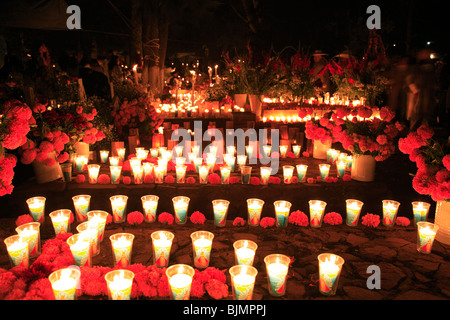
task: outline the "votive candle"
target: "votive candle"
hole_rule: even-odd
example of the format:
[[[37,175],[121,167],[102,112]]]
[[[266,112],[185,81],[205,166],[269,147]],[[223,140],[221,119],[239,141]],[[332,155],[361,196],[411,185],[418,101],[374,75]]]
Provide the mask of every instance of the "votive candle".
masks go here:
[[[100,150],[100,159],[102,164],[103,164],[107,163],[109,155],[109,150]]]
[[[266,167],[262,166],[261,168],[260,166],[260,184],[263,185],[267,185],[269,181],[270,176],[272,171],[272,168],[270,167]]]
[[[134,184],[142,184],[144,179],[144,167],[141,165],[134,165],[136,166],[132,166],[132,170],[133,174]]]
[[[176,182],[179,183],[185,183],[186,178],[186,174],[187,166],[185,165],[177,165],[176,168]]]
[[[234,300],[252,300],[254,286],[256,277],[258,272],[257,269],[252,266],[246,265],[235,265],[230,268],[229,271],[231,277],[232,287],[232,291]]]
[[[352,199],[347,199],[346,202],[346,224],[349,226],[354,226],[358,225],[358,223],[361,211],[363,204],[363,202],[358,200]]]
[[[70,268],[63,268],[55,271],[50,274],[48,278],[51,284],[55,300],[77,300],[77,289],[80,285],[80,281],[81,271],[77,269],[68,267]]]
[[[337,177],[340,178],[341,178],[345,175],[346,163],[345,161],[341,160],[340,160],[336,162],[337,173]]]
[[[398,210],[400,203],[396,201],[390,200],[384,200],[382,201],[383,209],[383,225],[390,227],[394,225],[395,223],[396,218]]]
[[[110,236],[112,250],[114,261],[114,265],[120,268],[124,268],[128,267],[131,263],[132,251],[133,241],[135,237],[132,233],[117,233]]]
[[[117,148],[117,153],[119,158],[123,161],[125,160],[125,155],[126,149],[124,148]]]
[[[306,174],[308,166],[303,164],[300,164],[296,165],[298,180],[299,178],[299,182],[305,182],[306,178]]]
[[[72,197],[73,202],[75,211],[76,221],[81,222],[87,219],[87,214],[90,208],[90,202],[91,196],[89,195],[79,195]]]
[[[68,233],[70,224],[69,223],[70,217],[72,213],[73,212],[69,209],[59,209],[61,210],[56,210],[51,212],[49,215],[51,219],[55,232],[56,235],[60,234]]]
[[[247,199],[248,222],[249,226],[258,226],[260,222],[260,219],[264,202],[263,200],[255,198],[249,198],[251,199]]]
[[[36,196],[38,197],[33,197],[26,200],[29,210],[29,212],[33,219],[33,221],[42,223],[45,219],[45,204],[46,198],[44,197]]]
[[[133,271],[122,269],[114,270],[109,272],[105,274],[105,279],[107,284],[108,292],[108,296],[109,300],[131,300],[131,292],[133,283],[134,275]]]
[[[192,281],[195,271],[193,267],[183,264],[177,264],[173,265],[166,269],[166,275],[168,279],[170,290],[170,296],[172,300],[190,300],[190,294]]]
[[[154,168],[155,178],[155,183],[160,184],[162,184],[164,181],[165,169],[166,171],[165,167],[159,164]]]
[[[310,225],[313,227],[320,227],[322,224],[322,220],[325,209],[327,203],[323,201],[319,200],[311,200],[309,201],[310,215]]]
[[[99,229],[98,225],[95,221],[89,220],[79,224],[76,229],[80,233],[82,233],[88,237],[89,237],[90,241],[90,253],[91,257],[97,256],[100,252],[99,239]]]
[[[337,288],[342,266],[345,262],[343,258],[337,255],[329,253],[323,253],[318,256],[319,266],[319,292],[324,295],[330,296],[331,295],[335,295]]]
[[[168,266],[169,262],[171,248],[174,237],[173,233],[166,231],[156,231],[151,234],[153,253],[153,264],[159,267],[163,268]]]
[[[95,184],[98,182],[98,178],[100,170],[100,165],[94,164],[89,164],[88,167],[88,171],[89,183],[94,184]]]
[[[418,201],[414,201],[416,202],[412,202],[413,214],[415,223],[422,221],[426,221],[428,216],[430,205],[430,203]]]
[[[8,237],[4,240],[11,263],[11,267],[21,266],[27,268],[29,267],[29,243],[18,235],[13,235]]]
[[[238,240],[233,243],[233,244],[235,255],[235,264],[238,265],[245,265],[252,266],[254,261],[255,254],[258,247],[256,243],[252,241],[248,240]]]
[[[230,180],[231,169],[230,166],[226,165],[220,167],[221,176],[221,180],[222,184],[229,184]]]
[[[156,220],[156,216],[159,198],[158,196],[154,195],[146,195],[141,197],[142,205],[144,213],[144,220],[147,222],[155,222]]]
[[[325,181],[329,174],[330,166],[329,164],[319,164],[320,175],[323,182],[324,181]]]
[[[200,165],[199,168],[199,183],[202,184],[207,184],[209,171],[209,166],[207,165]]]
[[[429,222],[423,221],[419,221],[417,224],[417,249],[420,253],[429,254],[431,253],[432,246],[437,232],[439,228],[439,226],[435,224]]]
[[[112,207],[113,221],[116,223],[121,223],[125,221],[126,212],[127,204],[128,197],[124,195],[116,195],[110,197],[111,209]]]
[[[120,162],[120,158],[115,156],[111,157],[109,157],[109,162],[110,166],[119,166]]]
[[[276,219],[276,226],[279,227],[286,227],[288,224],[288,219],[290,211],[291,205],[292,205],[289,201],[280,200],[274,202],[275,211]]]
[[[285,165],[284,167],[283,165],[283,180],[285,184],[291,184],[294,170],[294,166],[289,166]]]
[[[288,146],[286,145],[281,145],[279,146],[280,152],[281,159],[282,158],[286,158],[288,150]]]
[[[293,145],[292,148],[294,154],[296,158],[299,158],[301,149],[301,146],[299,145]]]
[[[88,215],[88,221],[92,221],[97,224],[98,230],[98,241],[101,242],[103,241],[105,228],[107,220],[109,216],[109,213],[105,211],[101,210],[93,210],[88,212],[87,217]]]
[[[193,255],[194,265],[196,268],[203,269],[207,268],[209,266],[211,249],[212,249],[212,245],[214,237],[213,233],[206,231],[198,231],[191,233],[191,237],[193,248]]]
[[[229,204],[230,202],[226,200],[219,199],[217,200],[213,200],[212,203],[213,204],[214,222],[215,226],[222,227],[226,226],[226,221]]]
[[[73,235],[67,239],[66,243],[67,242],[69,246],[76,264],[79,267],[86,266],[91,268],[90,239],[87,235],[80,233]]]
[[[270,254],[264,258],[264,263],[265,261],[268,282],[268,286],[269,292],[272,296],[279,297],[284,295],[286,290],[286,286],[287,276],[289,268],[290,263],[290,259],[288,256],[280,254]]]
[[[185,196],[177,196],[172,198],[173,205],[175,214],[175,222],[178,224],[182,224],[186,223],[187,219],[188,205],[189,207],[190,198]]]
[[[22,240],[23,241],[28,243],[29,254],[29,258],[35,257],[41,253],[40,227],[40,222],[32,222],[19,225],[15,230]]]

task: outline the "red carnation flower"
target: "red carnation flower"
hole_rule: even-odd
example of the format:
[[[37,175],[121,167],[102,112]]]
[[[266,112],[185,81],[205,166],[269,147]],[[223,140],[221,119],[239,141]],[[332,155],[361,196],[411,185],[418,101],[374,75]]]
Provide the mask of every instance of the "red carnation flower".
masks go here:
[[[127,216],[127,221],[130,225],[134,225],[136,226],[144,221],[144,217],[142,213],[139,211],[132,211],[134,212],[130,212]]]
[[[343,179],[343,181],[347,181],[345,182],[350,181],[353,179],[351,179],[351,175],[347,174],[344,174]]]
[[[231,176],[230,179],[230,184],[234,184],[239,183],[240,179],[239,181],[239,177],[235,176]]]
[[[82,174],[78,174],[75,178],[75,182],[78,183],[84,183],[86,179],[84,175]]]
[[[279,177],[271,176],[270,175],[268,182],[274,184],[280,184],[281,180]]]
[[[264,228],[273,227],[275,224],[275,219],[271,217],[265,217],[260,220],[260,226]]]
[[[195,211],[190,217],[190,221],[195,224],[204,224],[204,223],[206,220],[206,218],[203,213],[199,212],[200,211]]]
[[[127,176],[123,176],[122,181],[123,183],[129,185],[127,184],[131,184],[131,177]]]
[[[20,215],[16,220],[16,222],[15,222],[17,227],[24,224],[29,223],[34,221],[32,216],[28,214],[22,214],[24,215]]]
[[[162,212],[158,217],[158,221],[161,223],[170,225],[173,224],[174,220],[174,219],[173,215],[167,212]]]
[[[299,210],[292,212],[289,216],[288,221],[289,223],[294,224],[300,226],[307,226],[309,223],[309,219],[307,215],[303,212]]]
[[[307,183],[312,184],[316,183],[317,182],[316,179],[315,179],[311,177],[309,178],[307,178]]]
[[[221,183],[221,179],[219,175],[215,173],[213,173],[208,176],[208,182],[211,184],[219,184]]]
[[[233,226],[235,226],[240,227],[245,225],[245,220],[241,217],[236,217],[233,222]]]
[[[310,153],[306,151],[304,151],[303,153],[302,151],[302,156],[305,157],[310,157]]]
[[[260,178],[258,177],[251,177],[250,182],[252,185],[260,185]]]
[[[209,295],[216,300],[224,298],[228,296],[228,285],[218,280],[214,279],[210,279],[205,285],[205,288]]]
[[[406,217],[397,217],[396,219],[396,223],[397,225],[406,227],[410,225],[410,219],[409,219]]]
[[[195,183],[196,182],[194,177],[190,176],[191,177],[186,178],[186,183],[191,184]]]
[[[170,184],[175,183],[175,178],[171,175],[167,175],[164,180],[166,184],[167,183]]]
[[[330,212],[324,215],[324,223],[332,225],[338,225],[342,224],[343,220],[342,217],[339,213],[335,212]]]
[[[148,184],[149,183],[153,183],[154,181],[154,179],[152,175],[146,175],[144,178],[144,183]],[[131,178],[130,181],[131,183]]]
[[[98,183],[101,184],[109,184],[111,181],[109,175],[105,174],[100,174],[98,177]]]
[[[372,227],[374,228],[378,227],[379,223],[380,223],[380,219],[379,215],[368,213],[362,217],[362,224],[368,227]]]

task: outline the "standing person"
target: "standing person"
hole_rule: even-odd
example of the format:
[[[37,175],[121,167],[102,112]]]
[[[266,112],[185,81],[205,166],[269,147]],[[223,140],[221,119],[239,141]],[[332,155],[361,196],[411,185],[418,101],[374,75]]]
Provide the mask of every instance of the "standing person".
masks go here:
[[[411,68],[411,72],[407,77],[406,81],[411,92],[408,108],[408,112],[410,124],[410,130],[414,130],[423,124],[433,125],[436,105],[436,96],[438,87],[438,83],[435,68],[430,58],[430,51],[427,49],[422,49],[417,54],[417,60],[415,65]]]

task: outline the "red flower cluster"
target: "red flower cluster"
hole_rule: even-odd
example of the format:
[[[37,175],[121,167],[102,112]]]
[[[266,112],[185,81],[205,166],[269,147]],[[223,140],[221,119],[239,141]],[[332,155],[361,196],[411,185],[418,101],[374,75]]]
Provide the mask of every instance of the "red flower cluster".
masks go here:
[[[127,221],[130,225],[134,225],[136,226],[140,224],[144,221],[144,217],[142,213],[139,211],[134,211],[127,214]]]
[[[380,222],[380,216],[375,214],[367,213],[362,218],[362,224],[365,226],[374,228],[378,227],[378,226]]]
[[[109,184],[111,181],[109,175],[105,174],[100,174],[98,177],[98,183],[101,184]]]
[[[289,223],[294,224],[300,226],[308,226],[309,224],[309,219],[307,215],[303,212],[299,210],[292,212],[289,216],[288,221]]]
[[[0,157],[0,196],[6,195],[11,193],[13,189],[12,181],[14,176],[14,167],[16,166],[17,160],[15,156],[11,154],[7,154]]]
[[[206,218],[203,213],[199,212],[200,211],[195,211],[190,217],[190,221],[195,224],[204,224],[204,223],[206,220]]]
[[[174,220],[174,216],[171,214],[167,212],[162,212],[158,217],[158,221],[161,223],[170,225],[173,224]]]
[[[341,215],[339,213],[335,212],[328,212],[330,213],[326,213],[324,217],[324,223],[332,225],[338,225],[342,224],[343,220]]]
[[[396,223],[397,225],[406,227],[410,225],[410,219],[409,219],[406,217],[397,217],[396,219]]]
[[[250,182],[252,185],[260,185],[260,178],[258,177],[251,177]]]
[[[260,220],[260,226],[264,228],[273,227],[275,224],[275,218],[269,217],[265,217]]]
[[[5,103],[0,113],[3,115],[0,125],[0,138],[2,147],[6,149],[12,150],[16,149],[26,142],[26,136],[30,130],[30,124],[34,123],[34,120],[31,109],[24,103],[17,100],[10,100]]]
[[[33,218],[30,214],[23,214],[18,217],[15,222],[17,227],[24,224],[29,223],[34,221]]]
[[[170,184],[175,183],[175,178],[171,175],[167,175],[164,180],[165,183],[169,183]]]
[[[233,222],[233,226],[237,226],[240,227],[245,225],[245,220],[241,217],[236,217]]]
[[[221,183],[221,179],[219,175],[215,173],[211,173],[208,177],[208,179],[207,177],[209,183],[212,184],[219,184]]]

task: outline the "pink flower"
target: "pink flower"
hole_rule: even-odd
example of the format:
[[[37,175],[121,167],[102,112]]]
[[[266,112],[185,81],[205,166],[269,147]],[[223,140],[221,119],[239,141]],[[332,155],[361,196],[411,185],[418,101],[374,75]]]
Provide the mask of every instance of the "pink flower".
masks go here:
[[[30,164],[35,160],[36,156],[36,149],[26,149],[22,154],[21,158],[21,162],[26,165],[29,164]]]
[[[442,160],[443,164],[446,169],[450,171],[450,154],[448,154],[444,156]]]
[[[213,173],[208,176],[208,182],[211,184],[219,184],[221,183],[221,179],[218,174],[214,173]]]
[[[187,178],[186,179],[186,183],[191,184],[195,183],[196,182],[194,177],[190,176]]]
[[[425,140],[431,139],[432,138],[434,134],[434,130],[430,127],[425,125],[421,125],[417,130],[417,133]]]
[[[344,174],[343,178],[344,179],[342,180],[347,182],[352,180],[351,177],[352,176],[348,174]]]

